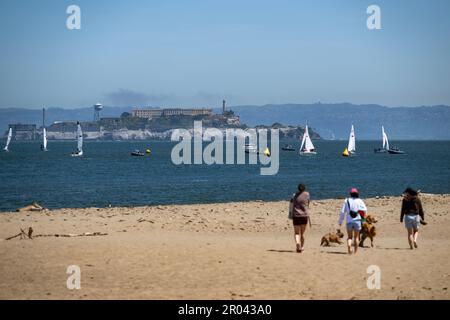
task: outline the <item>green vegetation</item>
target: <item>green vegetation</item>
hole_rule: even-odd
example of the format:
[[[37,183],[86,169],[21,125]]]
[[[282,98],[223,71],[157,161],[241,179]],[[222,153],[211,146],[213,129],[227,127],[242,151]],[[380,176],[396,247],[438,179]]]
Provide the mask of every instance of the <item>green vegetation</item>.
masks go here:
[[[99,123],[105,130],[112,130],[126,128],[130,130],[148,129],[152,131],[161,132],[176,128],[193,128],[194,121],[202,121],[204,126],[215,127],[238,127],[236,126],[231,126],[226,124],[226,118],[218,115],[208,116],[204,115],[192,116],[179,116],[161,117],[149,119],[133,117],[127,112],[123,112],[120,118],[102,118]],[[247,126],[238,126],[241,128],[245,128]]]

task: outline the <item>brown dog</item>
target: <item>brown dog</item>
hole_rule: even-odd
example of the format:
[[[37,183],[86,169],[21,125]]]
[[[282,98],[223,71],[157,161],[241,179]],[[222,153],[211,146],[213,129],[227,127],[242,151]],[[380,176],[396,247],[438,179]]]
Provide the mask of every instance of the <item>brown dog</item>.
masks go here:
[[[378,222],[376,218],[370,215],[368,215],[363,225],[362,224],[361,234],[361,238],[360,245],[358,246],[362,247],[364,246],[364,242],[366,238],[370,238],[371,242],[371,247],[373,247],[373,240],[376,235],[376,228],[374,224]]]
[[[344,234],[339,230],[341,229],[337,229],[336,233],[329,233],[325,235],[322,237],[320,246],[330,246],[330,243],[336,243],[341,244],[343,243],[340,239],[344,237]]]

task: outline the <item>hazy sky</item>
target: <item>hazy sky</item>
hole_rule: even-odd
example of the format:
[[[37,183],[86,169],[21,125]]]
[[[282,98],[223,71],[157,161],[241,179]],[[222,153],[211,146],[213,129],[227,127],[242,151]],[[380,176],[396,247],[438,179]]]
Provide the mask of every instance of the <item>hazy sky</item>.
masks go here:
[[[117,1],[65,0],[0,0],[0,107],[25,107],[56,106],[68,108],[89,106],[98,101],[109,105],[218,106],[225,97],[231,105],[247,104],[333,102],[376,103],[391,106],[406,106],[450,104],[450,0],[405,0],[291,1],[235,0],[217,1],[123,0]],[[81,7],[81,30],[67,30],[66,25],[66,7],[75,3]],[[367,8],[372,3],[381,7],[382,30],[367,30]]]

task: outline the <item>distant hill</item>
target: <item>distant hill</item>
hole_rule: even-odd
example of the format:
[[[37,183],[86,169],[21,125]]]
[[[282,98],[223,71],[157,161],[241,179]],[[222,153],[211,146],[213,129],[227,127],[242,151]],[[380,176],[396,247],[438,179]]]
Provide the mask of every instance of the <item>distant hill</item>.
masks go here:
[[[385,107],[377,105],[355,105],[346,103],[338,104],[318,104],[294,104],[251,106],[235,106],[230,108],[240,117],[242,122],[251,126],[261,124],[269,125],[275,122],[291,125],[304,125],[306,121],[313,128],[325,139],[348,139],[351,124],[355,125],[356,134],[358,139],[381,139],[381,125],[384,125],[391,140],[403,139],[420,140],[443,140],[450,139],[450,106],[410,107]]]
[[[450,106],[412,107],[397,107],[393,108],[376,105],[355,105],[347,103],[337,104],[289,104],[256,106],[252,105],[246,106],[233,106],[229,108],[241,117],[241,122],[250,126],[263,125],[271,125],[275,123],[281,123],[285,125],[302,126],[307,122],[323,139],[347,139],[351,124],[355,125],[357,139],[381,139],[381,125],[384,125],[391,140],[400,139],[439,140],[450,139]],[[28,123],[42,125],[42,110],[34,109],[10,109],[0,109],[0,137],[5,132],[9,123]],[[49,125],[55,121],[93,121],[93,107],[76,109],[48,108],[46,114],[46,124]],[[131,112],[132,107],[104,107],[100,117],[118,117],[124,112]],[[214,111],[220,114],[221,110],[218,109]]]

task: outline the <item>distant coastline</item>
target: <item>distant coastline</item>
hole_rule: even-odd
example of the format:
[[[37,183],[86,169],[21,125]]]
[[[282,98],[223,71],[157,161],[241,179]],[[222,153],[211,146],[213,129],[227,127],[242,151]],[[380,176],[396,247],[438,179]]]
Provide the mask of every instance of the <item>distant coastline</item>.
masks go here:
[[[243,123],[250,127],[260,125],[271,125],[278,122],[288,126],[303,126],[306,122],[324,139],[348,139],[349,128],[351,124],[355,125],[357,140],[376,140],[380,138],[381,125],[384,125],[390,134],[390,140],[420,140],[425,141],[450,140],[450,106],[441,105],[433,106],[401,107],[389,107],[373,104],[358,105],[349,103],[325,103],[293,104],[250,105],[242,106],[236,105],[230,107]],[[0,108],[0,135],[3,135],[10,123],[25,123],[34,124],[39,127],[42,123],[42,109]],[[74,109],[52,108],[47,109],[46,117],[48,125],[56,121],[78,120],[84,122],[93,121],[93,109],[89,107]],[[130,106],[124,107],[104,106],[100,116],[107,118],[117,117],[126,112],[131,114],[134,107]],[[216,114],[221,114],[221,108],[213,107],[212,112]],[[411,124],[415,125],[411,129]]]

